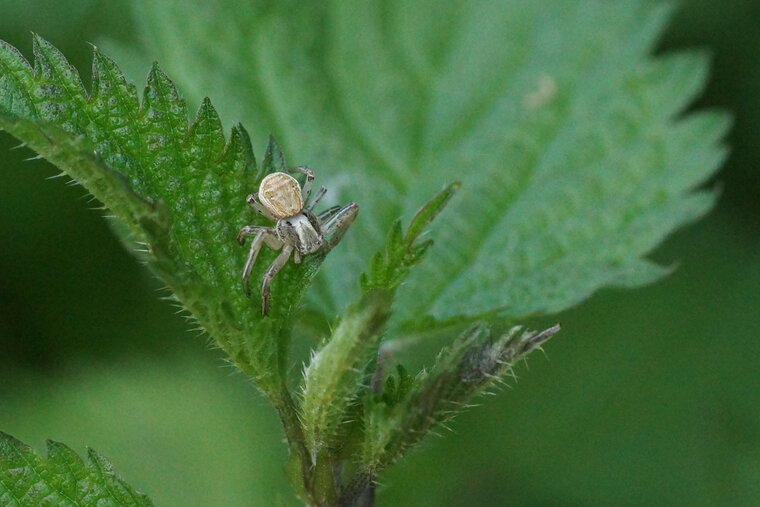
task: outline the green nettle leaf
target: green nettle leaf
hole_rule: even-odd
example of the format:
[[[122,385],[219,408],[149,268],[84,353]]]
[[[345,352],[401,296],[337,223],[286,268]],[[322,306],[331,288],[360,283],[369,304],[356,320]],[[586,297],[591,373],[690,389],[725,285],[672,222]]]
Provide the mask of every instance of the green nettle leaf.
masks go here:
[[[682,113],[703,87],[708,62],[704,54],[683,52],[654,59],[648,56],[669,15],[667,5],[648,1],[608,2],[604,0],[470,1],[440,3],[430,0],[377,2],[256,2],[244,7],[234,2],[217,2],[198,9],[183,9],[180,0],[157,2],[142,0],[133,3],[146,54],[164,60],[195,102],[213,89],[223,118],[252,120],[255,137],[274,133],[290,155],[326,170],[329,189],[362,205],[362,224],[329,259],[310,301],[334,313],[350,300],[353,274],[360,271],[399,212],[408,215],[446,182],[462,181],[462,189],[443,219],[430,230],[437,245],[399,292],[398,312],[408,325],[426,313],[438,318],[495,313],[506,318],[559,311],[577,303],[604,286],[636,287],[668,272],[644,258],[670,231],[703,215],[715,199],[713,193],[693,190],[718,167],[726,152],[718,143],[730,123],[724,113],[704,112],[682,117]]]
[[[9,435],[0,431],[0,504],[7,506],[50,505],[63,506],[88,505],[131,506],[152,506],[152,502],[144,495],[135,490],[116,475],[110,462],[104,457],[92,449],[88,449],[86,464],[73,450],[58,442],[47,441],[48,458],[44,459],[35,454],[30,447]]]
[[[280,388],[289,323],[287,318],[318,268],[324,255],[309,256],[298,271],[286,266],[273,291],[271,317],[262,319],[257,306],[241,291],[240,274],[247,252],[234,241],[240,226],[261,220],[245,205],[245,197],[264,173],[284,169],[284,158],[277,144],[271,139],[260,172],[257,168],[246,131],[238,124],[226,141],[218,115],[208,99],[203,101],[193,122],[189,124],[184,102],[167,76],[154,64],[140,103],[135,87],[127,82],[115,63],[95,48],[92,90],[87,94],[76,71],[52,45],[35,35],[34,42],[35,65],[33,69],[13,47],[0,42],[0,125],[82,184],[127,226],[133,241],[147,248],[147,261],[163,277],[177,297],[241,369],[255,377],[264,391],[277,392]],[[272,255],[265,252],[252,277],[260,277]]]
[[[726,116],[715,112],[682,114],[705,82],[706,58],[694,53],[649,57],[669,10],[649,0],[621,2],[567,0],[440,2],[430,0],[377,2],[210,2],[189,10],[178,0],[137,0],[135,20],[150,59],[160,56],[197,109],[192,121],[174,83],[154,64],[141,95],[112,60],[95,47],[92,88],[86,91],[77,72],[51,44],[34,35],[34,67],[10,45],[0,42],[0,126],[80,183],[120,221],[119,231],[237,366],[255,380],[277,409],[292,453],[288,473],[299,496],[310,505],[371,505],[378,473],[511,372],[513,364],[549,339],[560,327],[534,332],[513,325],[524,316],[562,311],[605,286],[635,287],[654,280],[667,271],[645,257],[672,230],[703,215],[713,203],[714,193],[698,189],[726,154],[719,142],[728,125]],[[298,265],[289,261],[273,282],[269,315],[262,316],[258,293],[246,298],[240,277],[248,252],[234,240],[243,225],[270,225],[245,203],[266,173],[287,170],[284,154],[313,168],[335,203],[358,202],[362,216],[337,249],[343,229]],[[430,369],[411,376],[392,353],[430,329],[451,341]],[[320,338],[299,379],[292,379],[288,349],[294,329]],[[284,148],[270,138],[260,165],[256,163],[247,131],[238,123],[227,136],[206,92],[215,94],[222,118],[250,122],[256,140],[275,134]],[[249,279],[258,281],[277,253],[264,247]]]

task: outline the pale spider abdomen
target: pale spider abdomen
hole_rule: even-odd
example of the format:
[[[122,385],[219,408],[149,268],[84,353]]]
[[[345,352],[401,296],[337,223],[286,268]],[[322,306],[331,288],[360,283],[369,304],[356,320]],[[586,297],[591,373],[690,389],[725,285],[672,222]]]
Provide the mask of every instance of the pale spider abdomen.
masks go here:
[[[304,204],[300,185],[296,179],[289,175],[282,172],[275,172],[264,177],[260,184],[258,196],[260,202],[264,206],[271,212],[273,216],[279,219],[290,217],[296,215],[302,211]]]

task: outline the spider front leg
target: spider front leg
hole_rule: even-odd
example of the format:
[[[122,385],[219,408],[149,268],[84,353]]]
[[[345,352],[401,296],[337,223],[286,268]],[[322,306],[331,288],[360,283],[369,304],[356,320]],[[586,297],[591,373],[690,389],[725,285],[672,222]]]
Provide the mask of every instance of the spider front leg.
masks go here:
[[[327,192],[327,188],[323,187],[319,187],[319,190],[317,190],[317,194],[314,197],[311,202],[306,205],[306,209],[310,211],[312,211],[319,201],[321,201]]]
[[[330,219],[340,210],[344,207],[339,205],[335,205],[318,214],[317,217],[320,223],[324,225]]]
[[[319,214],[317,218],[320,221],[322,233],[325,240],[325,250],[329,252],[333,248],[340,242],[345,233],[354,221],[358,213],[359,208],[356,203],[352,202],[343,206],[334,206]]]
[[[272,280],[282,268],[285,264],[293,251],[293,247],[289,245],[285,245],[281,252],[272,264],[268,268],[263,276],[261,290],[262,315],[264,316],[268,315],[269,307],[270,285]]]
[[[321,186],[317,192],[314,198],[311,203],[310,203],[305,207],[309,210],[312,211],[315,206],[316,206],[326,193],[327,192],[327,188],[323,186]]]

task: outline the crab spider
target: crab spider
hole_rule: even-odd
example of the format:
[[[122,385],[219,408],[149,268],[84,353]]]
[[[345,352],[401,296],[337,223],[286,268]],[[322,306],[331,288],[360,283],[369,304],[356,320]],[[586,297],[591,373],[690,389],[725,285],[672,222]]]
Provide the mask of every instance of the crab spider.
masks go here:
[[[328,251],[336,245],[353,222],[358,212],[358,205],[352,202],[343,206],[334,206],[317,215],[312,210],[326,192],[326,187],[320,187],[313,199],[309,201],[315,173],[307,167],[297,167],[289,171],[303,173],[307,177],[302,188],[295,178],[283,172],[271,173],[264,177],[260,184],[258,193],[249,194],[246,200],[257,212],[276,223],[274,227],[254,226],[244,226],[236,237],[242,246],[247,236],[254,236],[242,274],[243,287],[246,294],[250,297],[249,278],[260,249],[265,244],[275,250],[282,251],[268,268],[263,276],[260,293],[262,315],[267,315],[269,310],[270,285],[272,280],[286,263],[292,254],[296,264],[300,263],[303,256],[322,250]]]

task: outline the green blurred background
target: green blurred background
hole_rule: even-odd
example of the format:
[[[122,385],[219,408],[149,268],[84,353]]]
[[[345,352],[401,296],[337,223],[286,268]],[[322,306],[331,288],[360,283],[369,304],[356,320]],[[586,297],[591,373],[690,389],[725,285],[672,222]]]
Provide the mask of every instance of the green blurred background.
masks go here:
[[[678,268],[670,278],[638,291],[604,291],[581,306],[558,317],[565,331],[547,347],[548,357],[535,356],[520,372],[519,384],[459,418],[446,438],[433,440],[384,477],[380,505],[594,505],[627,504],[760,505],[760,319],[756,310],[760,271],[760,4],[758,0],[694,1],[683,2],[661,44],[662,51],[695,46],[711,49],[715,64],[707,92],[695,107],[717,107],[733,111],[732,156],[711,184],[723,188],[719,204],[710,217],[672,236],[652,257]],[[162,298],[161,286],[122,247],[80,187],[64,185],[53,166],[41,161],[23,161],[31,155],[5,134],[0,134],[0,238],[0,428],[42,450],[45,437],[60,440],[80,451],[88,444],[111,458],[127,480],[162,505],[265,505],[294,503],[281,470],[286,452],[274,413],[242,375],[236,373]],[[89,79],[89,41],[111,40],[128,47],[134,35],[125,3],[104,1],[0,0],[0,37],[30,55],[32,30],[57,45]]]

